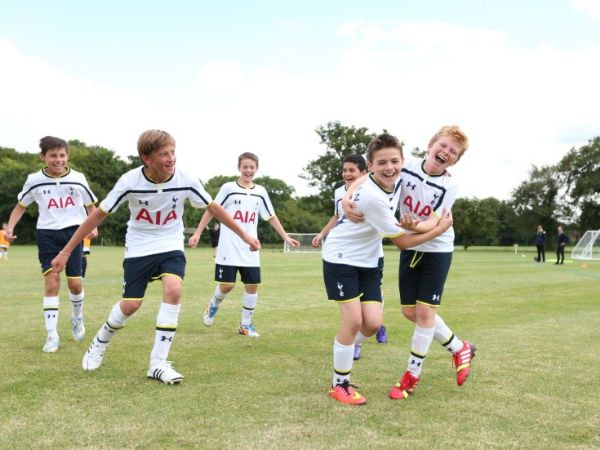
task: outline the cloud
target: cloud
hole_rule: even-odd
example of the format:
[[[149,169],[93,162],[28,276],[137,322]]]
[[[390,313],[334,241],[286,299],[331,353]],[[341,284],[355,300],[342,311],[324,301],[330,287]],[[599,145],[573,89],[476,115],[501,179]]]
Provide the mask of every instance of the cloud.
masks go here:
[[[582,12],[592,19],[596,20],[600,19],[600,0],[571,0],[572,5],[577,12]]]
[[[506,34],[493,30],[469,28],[447,22],[377,22],[356,21],[344,23],[337,31],[339,53],[332,53],[329,67],[308,66],[300,72],[295,65],[286,67],[284,58],[259,67],[235,58],[210,61],[198,59],[195,82],[181,88],[186,97],[168,95],[171,80],[164,80],[164,92],[141,96],[94,81],[73,77],[44,59],[27,56],[9,41],[0,40],[0,97],[3,103],[0,112],[0,144],[23,150],[34,147],[42,134],[53,134],[115,149],[120,155],[134,154],[138,134],[149,127],[169,130],[177,140],[179,165],[205,181],[212,176],[236,173],[237,155],[251,150],[261,157],[260,174],[280,178],[293,185],[301,196],[312,191],[297,177],[305,165],[323,151],[314,129],[334,119],[346,125],[364,126],[377,133],[384,128],[403,139],[406,149],[425,148],[430,137],[441,125],[458,123],[470,137],[471,148],[453,171],[459,178],[462,196],[509,198],[511,190],[524,180],[531,165],[555,164],[571,147],[585,144],[594,134],[599,135],[596,109],[600,101],[600,92],[596,87],[600,69],[592,62],[600,59],[600,47],[592,45],[568,52],[543,41],[529,47],[512,47]]]

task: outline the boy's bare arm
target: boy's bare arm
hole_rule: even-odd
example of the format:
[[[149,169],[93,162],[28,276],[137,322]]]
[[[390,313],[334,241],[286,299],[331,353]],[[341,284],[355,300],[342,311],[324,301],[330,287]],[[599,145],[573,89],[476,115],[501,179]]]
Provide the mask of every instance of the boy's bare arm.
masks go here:
[[[312,245],[315,247],[319,247],[321,243],[322,240],[326,237],[330,230],[334,227],[338,220],[339,219],[337,215],[333,215],[329,220],[327,223],[319,233],[314,237],[312,241]]]
[[[342,206],[345,216],[351,221],[355,223],[360,223],[364,221],[364,215],[356,210],[356,204],[352,200],[352,196],[355,191],[358,187],[364,183],[368,176],[369,175],[364,175],[354,181],[348,188],[345,194],[342,199]]]
[[[92,239],[96,238],[98,235],[98,229],[96,228],[94,228],[87,237],[87,238]],[[95,205],[91,204],[93,205],[90,205],[86,206],[86,211],[87,209],[88,216],[93,213],[96,209]]]
[[[391,238],[392,242],[400,249],[405,249],[413,247],[435,238],[447,230],[453,224],[452,212],[444,210],[441,218],[435,227],[428,231],[421,233],[407,233],[395,238]]]
[[[207,211],[208,211],[223,224],[240,236],[240,238],[250,246],[250,250],[253,251],[259,250],[261,247],[260,241],[258,239],[254,238],[248,234],[238,226],[228,212],[220,205],[212,201],[207,207]]]
[[[189,247],[196,248],[199,242],[201,234],[208,224],[213,217],[213,214],[207,209],[204,213],[195,231],[188,241]]]
[[[281,238],[294,248],[300,247],[300,242],[292,238],[287,234],[277,216],[273,215],[269,220],[270,225],[272,226],[281,237]]]
[[[87,218],[79,227],[75,232],[70,240],[52,261],[51,264],[54,272],[60,272],[64,269],[69,258],[73,250],[78,244],[104,221],[109,214],[98,208],[95,208]]]
[[[5,232],[5,237],[9,242],[13,242],[17,237],[14,233],[14,229],[22,217],[26,209],[27,208],[19,203],[17,203],[13,209],[10,215]]]

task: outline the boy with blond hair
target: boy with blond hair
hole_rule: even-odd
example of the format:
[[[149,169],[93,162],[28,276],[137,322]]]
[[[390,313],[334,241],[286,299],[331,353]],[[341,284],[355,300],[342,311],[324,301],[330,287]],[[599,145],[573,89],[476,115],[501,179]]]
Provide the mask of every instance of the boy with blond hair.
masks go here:
[[[126,234],[122,299],[113,306],[106,321],[98,331],[83,358],[82,365],[84,370],[95,370],[100,367],[107,347],[116,333],[123,328],[131,316],[141,307],[148,283],[155,280],[162,280],[162,300],[157,317],[154,345],[151,352],[147,377],[168,384],[178,384],[184,378],[167,359],[178,324],[182,285],[185,273],[183,210],[186,198],[195,207],[205,207],[224,223],[228,224],[254,251],[261,247],[259,242],[240,229],[222,207],[214,202],[198,180],[176,169],[175,140],[169,133],[161,130],[149,130],[141,134],[138,141],[138,153],[143,165],[124,174],[100,205],[79,228],[64,248],[51,263],[55,271],[59,272],[64,268],[66,260],[76,246],[110,214],[115,212],[122,203],[128,203],[130,214]]]

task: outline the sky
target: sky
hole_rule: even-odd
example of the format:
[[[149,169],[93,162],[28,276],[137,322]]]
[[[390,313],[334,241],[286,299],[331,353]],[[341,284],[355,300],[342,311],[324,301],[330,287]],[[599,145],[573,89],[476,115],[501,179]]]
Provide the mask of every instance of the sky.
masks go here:
[[[425,149],[432,135],[443,125],[458,124],[469,137],[471,147],[451,171],[459,185],[459,197],[509,199],[512,191],[526,179],[532,167],[555,164],[571,149],[584,145],[600,134],[600,0],[318,0],[219,0],[32,0],[0,2],[0,146],[35,153],[41,136],[52,135],[110,148],[123,158],[136,153],[136,141],[142,131],[155,128],[169,131],[177,141],[178,167],[205,181],[215,175],[235,175],[238,155],[248,150],[260,156],[259,174],[279,178],[295,188],[298,197],[316,193],[300,175],[308,162],[326,151],[315,130],[333,120],[377,133],[386,130],[403,140],[406,154],[416,147]]]

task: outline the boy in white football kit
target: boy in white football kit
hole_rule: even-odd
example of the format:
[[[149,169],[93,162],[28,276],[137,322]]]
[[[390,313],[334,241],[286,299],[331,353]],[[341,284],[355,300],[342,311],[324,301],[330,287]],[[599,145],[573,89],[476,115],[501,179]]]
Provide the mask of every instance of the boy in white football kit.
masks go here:
[[[435,339],[453,354],[452,361],[456,371],[456,381],[459,386],[463,385],[470,373],[471,361],[475,354],[475,346],[467,341],[460,340],[448,327],[437,311],[441,303],[442,293],[451,262],[454,245],[454,229],[450,228],[444,233],[429,241],[411,247],[401,252],[399,273],[399,284],[402,312],[405,317],[415,323],[407,369],[397,384],[391,389],[389,396],[393,399],[405,399],[412,393],[419,382],[423,363],[432,341]],[[457,185],[446,169],[456,163],[468,148],[468,138],[457,126],[444,126],[431,139],[428,145],[427,159],[407,161],[402,170],[402,182],[400,202],[400,214],[411,214],[421,221],[440,215],[442,210],[451,208],[456,197]],[[352,221],[357,218],[348,204],[347,210]]]
[[[399,182],[403,159],[401,142],[393,136],[385,133],[378,136],[369,144],[367,157],[370,174],[351,196],[357,208],[364,216],[364,221],[360,223],[351,222],[342,216],[325,241],[322,254],[324,280],[328,298],[337,302],[340,307],[341,325],[334,339],[333,352],[334,371],[330,396],[343,404],[359,405],[366,403],[366,399],[356,391],[350,381],[350,374],[353,364],[354,345],[359,334],[365,338],[372,336],[382,325],[381,284],[382,273],[378,265],[382,238],[387,237],[400,248],[416,245],[441,234],[451,225],[452,220],[449,212],[442,219],[418,223],[409,216],[403,217],[399,229],[395,214],[400,194]],[[406,235],[405,229],[417,231]]]
[[[215,274],[215,282],[218,283],[213,296],[208,304],[203,317],[203,324],[208,327],[212,326],[219,307],[228,294],[235,287],[237,271],[239,272],[244,288],[241,323],[237,332],[241,335],[252,337],[260,337],[259,333],[254,328],[252,321],[258,297],[257,290],[261,280],[259,252],[250,252],[247,246],[224,224],[221,228],[216,257]],[[258,169],[258,158],[254,153],[246,152],[238,157],[239,180],[223,184],[215,198],[215,202],[222,206],[232,217],[234,222],[248,234],[256,238],[259,217],[268,222],[288,245],[295,247],[301,245],[298,241],[288,236],[275,213],[266,189],[254,183],[253,179]],[[189,239],[189,246],[197,247],[201,233],[213,217],[212,211],[207,210],[203,215],[194,234]]]
[[[335,226],[339,219],[343,214],[343,209],[342,200],[347,191],[348,187],[357,179],[366,174],[367,170],[366,162],[362,156],[357,154],[350,154],[343,159],[342,166],[342,176],[344,183],[334,191],[334,214],[320,232],[313,238],[312,243],[313,247],[318,248],[329,232]],[[382,343],[387,343],[387,335],[385,326],[382,324],[376,335],[377,342]],[[355,343],[354,356],[354,360],[360,359],[362,344],[362,337],[359,332],[359,340]],[[381,245],[379,264],[381,271],[383,271],[384,263],[384,255],[383,248]]]
[[[182,218],[186,198],[195,207],[207,207],[215,216],[235,229],[253,249],[259,249],[260,243],[239,229],[224,210],[210,198],[198,180],[175,169],[175,141],[171,135],[162,130],[150,130],[142,133],[138,141],[138,153],[144,165],[125,173],[97,209],[78,229],[59,255],[52,262],[53,269],[58,272],[64,268],[66,256],[94,228],[127,201],[130,211],[125,244],[123,299],[114,305],[105,324],[101,327],[84,356],[82,363],[84,370],[94,370],[100,367],[106,349],[115,333],[124,327],[128,319],[141,307],[149,281],[161,279],[163,287],[163,300],[159,309],[156,324],[155,341],[150,357],[150,366],[146,376],[168,384],[175,384],[183,381],[183,376],[175,370],[167,359],[178,323],[182,282],[185,274],[184,229]]]
[[[22,190],[18,195],[18,201],[11,213],[6,229],[6,239],[11,242],[15,239],[14,229],[28,206],[35,202],[38,206],[39,213],[36,229],[38,248],[38,256],[44,278],[44,287],[43,306],[47,337],[43,351],[49,353],[58,351],[60,340],[57,330],[59,307],[60,275],[52,272],[51,262],[71,237],[77,228],[95,209],[96,197],[92,192],[84,175],[68,167],[68,143],[62,139],[50,136],[40,139],[41,158],[46,165],[42,170],[28,175]],[[72,309],[71,325],[73,338],[78,341],[85,336],[83,317],[84,291],[82,285],[82,249],[79,245],[73,248],[73,253],[66,261],[67,282]],[[97,231],[91,228],[88,234],[95,236]]]

